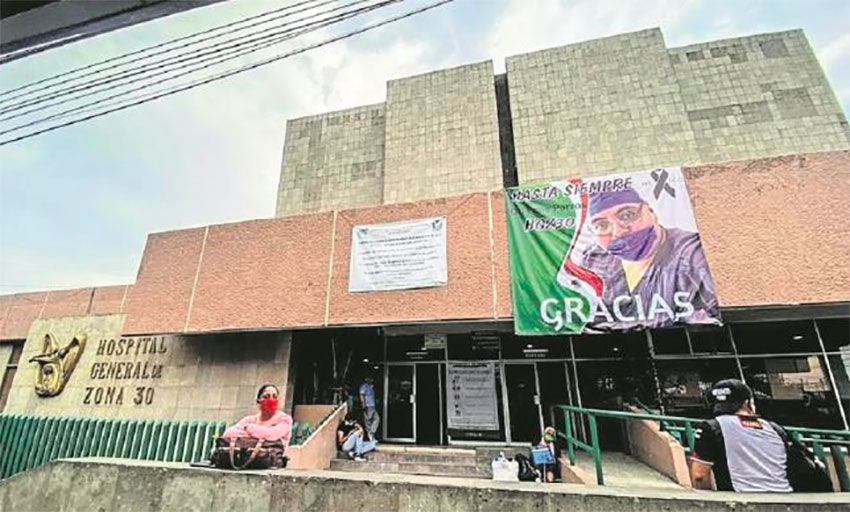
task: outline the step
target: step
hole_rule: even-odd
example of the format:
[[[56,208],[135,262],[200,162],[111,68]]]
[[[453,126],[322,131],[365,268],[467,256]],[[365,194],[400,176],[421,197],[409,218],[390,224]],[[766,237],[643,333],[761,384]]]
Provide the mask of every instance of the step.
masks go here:
[[[462,466],[453,464],[425,463],[411,462],[384,462],[368,460],[361,462],[345,459],[333,459],[331,465],[330,470],[357,472],[385,473],[408,474],[474,478],[487,478],[485,468],[469,465]]]
[[[472,448],[463,448],[440,446],[406,445],[394,444],[386,444],[382,443],[378,445],[378,450],[388,453],[432,454],[444,456],[475,456],[476,450]]]
[[[477,462],[475,452],[465,453],[460,455],[454,454],[431,453],[427,452],[386,450],[379,446],[375,451],[368,453],[367,457],[372,461],[379,462],[412,463],[449,463],[460,465],[474,466]],[[348,458],[344,452],[338,452],[337,458],[342,459]]]

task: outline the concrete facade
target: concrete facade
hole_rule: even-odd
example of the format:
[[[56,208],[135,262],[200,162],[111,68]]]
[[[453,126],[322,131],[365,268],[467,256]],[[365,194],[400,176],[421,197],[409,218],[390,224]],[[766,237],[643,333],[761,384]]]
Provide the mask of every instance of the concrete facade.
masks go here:
[[[385,115],[383,103],[291,120],[287,124],[285,143],[286,153],[282,163],[277,205],[277,216],[378,204],[382,203],[382,194],[384,167],[384,145]]]
[[[517,168],[520,183],[575,176],[590,176],[616,170],[633,170],[659,166],[698,164],[695,144],[677,82],[660,29],[651,29],[510,57],[506,61]]]
[[[124,315],[95,316],[51,318],[34,321],[24,346],[19,366],[4,413],[107,418],[235,421],[244,416],[256,412],[255,396],[260,382],[276,383],[281,391],[281,399],[285,404],[292,333],[243,333],[238,336],[223,334],[199,336],[163,336],[121,338]],[[63,347],[76,333],[87,334],[87,343],[64,390],[58,396],[45,398],[37,396],[33,389],[38,365],[28,360],[41,352],[44,334],[51,333]],[[117,373],[111,370],[120,365]]]
[[[402,202],[488,190],[523,183],[666,166],[695,165],[850,148],[850,127],[802,30],[795,30],[668,48],[657,27],[506,58],[506,74],[494,78],[490,61],[390,81],[387,86],[386,125],[380,130],[363,130],[364,121],[347,110],[288,122],[284,148],[277,216],[317,211]],[[384,176],[369,174],[382,157]],[[325,119],[343,120],[330,132]],[[318,186],[328,180],[348,186]],[[381,105],[362,108],[378,111]]]
[[[384,191],[384,203],[396,203],[500,188],[502,183],[497,114],[492,61],[472,64],[388,82],[386,107],[387,115]]]
[[[789,31],[724,40],[670,49],[670,56],[697,148],[698,160],[705,163],[795,153],[804,153],[849,147],[850,135],[846,118],[802,30]]]

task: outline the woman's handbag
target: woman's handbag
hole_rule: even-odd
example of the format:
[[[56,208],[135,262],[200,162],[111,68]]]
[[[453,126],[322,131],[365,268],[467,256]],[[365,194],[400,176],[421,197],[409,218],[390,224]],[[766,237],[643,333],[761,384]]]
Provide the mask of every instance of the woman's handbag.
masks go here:
[[[285,454],[285,447],[281,441],[271,441],[248,437],[230,439],[216,438],[211,458],[211,462],[214,467],[221,469],[233,469],[237,470],[248,469],[274,469],[286,467],[288,459]]]

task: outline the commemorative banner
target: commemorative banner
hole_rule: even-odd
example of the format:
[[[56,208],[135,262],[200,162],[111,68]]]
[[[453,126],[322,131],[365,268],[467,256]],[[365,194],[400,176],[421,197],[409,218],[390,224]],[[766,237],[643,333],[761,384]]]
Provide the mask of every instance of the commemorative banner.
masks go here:
[[[447,285],[447,261],[446,216],[420,219],[383,224],[353,226],[352,232],[349,288],[350,292],[380,291],[442,286]]]
[[[512,298],[516,334],[524,335],[554,335],[592,333],[672,326],[678,324],[721,324],[715,287],[702,246],[681,168],[672,167],[599,177],[574,179],[508,189],[506,194]]]

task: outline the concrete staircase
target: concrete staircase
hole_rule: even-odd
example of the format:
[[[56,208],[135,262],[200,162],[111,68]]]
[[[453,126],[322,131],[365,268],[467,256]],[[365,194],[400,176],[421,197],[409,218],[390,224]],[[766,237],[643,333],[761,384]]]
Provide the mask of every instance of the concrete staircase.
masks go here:
[[[477,453],[476,449],[469,449],[449,447],[435,447],[380,444],[375,451],[365,455],[366,461],[360,462],[350,460],[345,453],[338,453],[337,458],[331,461],[330,470],[354,472],[408,474],[473,478],[490,478],[489,458],[485,460],[486,455]]]

